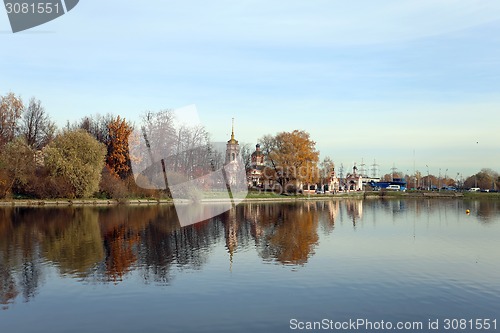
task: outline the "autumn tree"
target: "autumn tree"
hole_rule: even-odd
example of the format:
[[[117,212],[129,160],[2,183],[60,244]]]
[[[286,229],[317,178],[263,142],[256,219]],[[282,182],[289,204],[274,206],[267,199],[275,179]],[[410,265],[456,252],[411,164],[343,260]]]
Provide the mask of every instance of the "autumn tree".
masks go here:
[[[0,147],[4,146],[4,145],[13,140],[16,134],[17,129],[18,121],[21,116],[24,106],[21,98],[17,96],[12,92],[0,97]]]
[[[439,181],[437,177],[433,175],[425,175],[427,176],[423,176],[420,180],[420,183],[421,187],[424,187],[428,189],[436,188],[439,184],[438,185]]]
[[[133,127],[126,120],[121,118],[118,116],[110,122],[108,124],[107,154],[106,163],[110,170],[111,174],[122,179],[126,178],[129,174],[130,170],[130,160],[128,142],[129,137],[133,130]]]
[[[275,136],[266,135],[260,141],[262,144],[262,151],[267,157],[268,166],[273,168],[278,182],[283,188],[289,184],[297,186],[301,183],[315,183],[318,179],[318,171],[317,166],[319,159],[319,152],[315,147],[315,142],[311,140],[309,133],[303,131],[295,130],[292,132],[283,132],[279,133]]]
[[[6,144],[0,155],[0,186],[3,190],[2,196],[5,196],[10,193],[15,185],[20,186],[25,186],[30,178],[34,174],[35,168],[34,153],[23,138],[20,137]]]
[[[472,188],[477,187],[483,189],[498,189],[498,186],[500,186],[500,178],[497,172],[487,168],[483,168],[481,171],[467,178],[464,183],[464,188]]]
[[[24,137],[29,146],[34,149],[41,149],[51,141],[55,134],[56,127],[55,123],[51,121],[43,106],[41,105],[41,101],[31,97],[28,107],[23,111],[19,128],[20,135]]]
[[[45,165],[52,175],[62,177],[71,184],[73,190],[71,194],[75,197],[89,197],[98,190],[99,183],[101,176],[101,171],[104,166],[106,151],[105,146],[97,141],[89,134],[82,130],[70,130],[60,134],[47,146],[45,154]]]

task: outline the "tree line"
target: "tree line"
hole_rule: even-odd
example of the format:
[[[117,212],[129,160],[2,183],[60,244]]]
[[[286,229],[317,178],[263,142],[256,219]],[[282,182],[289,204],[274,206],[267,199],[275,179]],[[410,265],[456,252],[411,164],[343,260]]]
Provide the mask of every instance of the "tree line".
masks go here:
[[[110,114],[86,116],[74,123],[68,123],[62,128],[57,128],[40,101],[33,97],[27,105],[12,92],[0,97],[0,197],[73,198],[100,197],[104,198],[139,197],[157,197],[169,195],[168,187],[162,188],[163,177],[160,167],[144,175],[132,175],[132,164],[141,166],[153,162],[129,151],[129,140],[141,141],[143,133],[147,141],[149,154],[157,163],[160,156],[170,156],[162,167],[168,171],[169,179],[177,183],[203,176],[209,172],[221,168],[224,162],[224,147],[215,149],[206,130],[201,126],[189,126],[176,124],[173,110],[147,111],[141,116],[141,126],[134,132],[134,124],[121,117]],[[319,153],[315,148],[315,143],[306,131],[293,131],[264,136],[261,140],[268,163],[265,174],[283,187],[300,183],[314,183],[320,180],[318,165]],[[241,151],[248,168],[251,151],[248,145],[243,145]]]
[[[11,92],[0,97],[0,197],[63,198],[73,198],[100,197],[104,198],[123,197],[128,195],[139,196],[161,196],[160,191],[142,189],[136,186],[131,173],[128,141],[134,125],[124,118],[110,114],[104,115],[87,116],[72,124],[68,122],[64,128],[58,128],[48,114],[40,101],[33,97],[26,105],[20,97]]]
[[[173,110],[147,111],[141,114],[139,127],[118,115],[113,114],[86,116],[73,123],[68,122],[63,128],[57,128],[40,101],[33,97],[26,106],[20,97],[11,92],[0,97],[0,198],[24,197],[33,198],[82,198],[95,197],[102,198],[151,197],[155,198],[166,197],[170,195],[169,189],[163,181],[164,173],[159,166],[160,159],[167,157],[162,167],[167,169],[170,182],[177,183],[199,177],[215,169],[221,168],[224,162],[224,151],[214,149],[208,133],[203,126],[196,125],[190,126],[179,122]],[[146,173],[133,176],[131,166],[151,166],[140,170]],[[147,149],[140,149],[144,142],[145,138],[147,142]],[[130,142],[135,149],[130,150]]]
[[[389,181],[395,178],[403,179],[407,180],[408,188],[417,189],[436,189],[449,188],[451,187],[462,190],[462,189],[479,188],[483,190],[498,190],[500,187],[500,174],[497,172],[489,168],[483,168],[478,172],[470,176],[463,178],[458,175],[456,178],[452,178],[445,174],[444,176],[437,176],[432,174],[424,175],[419,171],[416,171],[414,175],[403,174],[402,172],[397,172],[383,175],[381,180]]]
[[[112,114],[87,116],[73,123],[68,123],[62,128],[58,128],[38,99],[32,97],[26,105],[20,97],[11,92],[0,97],[0,198],[17,197],[46,198],[76,198],[95,197],[108,198],[169,196],[168,185],[163,180],[162,167],[168,170],[170,181],[177,183],[200,177],[223,166],[224,160],[224,151],[214,149],[208,132],[201,126],[189,126],[176,124],[173,110],[147,111],[142,114],[140,129],[124,118]],[[295,130],[290,132],[280,132],[275,135],[265,135],[259,140],[266,162],[262,173],[265,181],[270,181],[281,186],[281,192],[297,192],[299,185],[323,185],[328,183],[334,164],[330,157],[326,157],[320,162],[316,144],[306,131]],[[432,176],[399,176],[407,179],[409,187],[444,186],[492,188],[498,189],[500,178],[498,173],[489,169],[485,169],[462,181]],[[132,176],[132,164],[138,165],[150,163],[129,151],[129,142],[141,140],[140,136],[147,133],[150,156],[170,156],[163,166],[157,165],[152,175]],[[250,145],[242,144],[241,153],[246,169],[250,169],[252,149]],[[383,178],[394,177],[386,174]]]

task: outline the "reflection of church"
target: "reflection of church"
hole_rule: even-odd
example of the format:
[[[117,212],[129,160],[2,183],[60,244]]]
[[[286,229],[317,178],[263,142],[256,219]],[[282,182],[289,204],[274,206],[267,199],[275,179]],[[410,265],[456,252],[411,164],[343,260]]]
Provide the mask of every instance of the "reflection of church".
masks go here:
[[[334,222],[337,217],[338,213],[339,215],[340,206],[340,202],[336,200],[334,201],[331,200],[327,202],[327,208],[329,215],[330,220]]]
[[[235,252],[238,245],[238,224],[236,216],[236,210],[233,208],[226,213],[228,217],[224,224],[225,234],[226,248],[229,254],[230,258],[230,270],[232,270],[233,256]]]
[[[346,200],[345,203],[348,216],[352,218],[353,224],[355,227],[357,220],[358,220],[362,218],[363,212],[363,200]]]

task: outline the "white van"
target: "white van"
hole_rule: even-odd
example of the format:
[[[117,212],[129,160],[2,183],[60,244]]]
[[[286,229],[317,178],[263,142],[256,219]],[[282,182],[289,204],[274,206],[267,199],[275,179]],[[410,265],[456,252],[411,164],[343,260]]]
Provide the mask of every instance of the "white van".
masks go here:
[[[479,192],[480,190],[480,188],[471,188],[470,187],[469,192]]]
[[[389,186],[385,189],[390,190],[400,191],[401,187],[400,189],[400,185],[387,185]]]

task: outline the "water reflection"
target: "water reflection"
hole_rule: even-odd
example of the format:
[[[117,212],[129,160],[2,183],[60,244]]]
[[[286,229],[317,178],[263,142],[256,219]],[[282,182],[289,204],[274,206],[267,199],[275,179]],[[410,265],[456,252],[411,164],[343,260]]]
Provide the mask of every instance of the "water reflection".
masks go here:
[[[0,208],[0,302],[5,309],[16,300],[30,301],[38,292],[51,270],[56,269],[59,275],[89,282],[119,284],[132,272],[137,272],[145,284],[170,285],[177,269],[202,270],[219,244],[225,247],[229,268],[240,251],[253,250],[263,262],[284,265],[305,266],[320,247],[320,239],[334,233],[338,224],[346,220],[355,227],[373,219],[375,225],[386,218],[408,220],[411,212],[411,220],[427,216],[448,221],[464,215],[465,209],[470,209],[473,217],[485,225],[498,222],[500,214],[500,203],[495,201],[389,200],[332,200],[295,203],[249,203],[224,213],[213,219],[183,228],[179,225],[174,208],[170,206],[134,207],[32,208]]]
[[[359,200],[347,199],[345,203],[348,216],[352,219],[353,228],[354,227],[356,227],[356,223],[362,218],[363,210],[363,200]]]
[[[260,205],[252,204],[241,207],[248,220],[254,222],[256,231],[254,235],[259,255],[266,261],[276,261],[283,264],[304,265],[310,256],[314,254],[314,249],[318,242],[318,236],[317,231],[319,216],[319,211],[316,203],[294,204],[286,203],[282,205]]]

